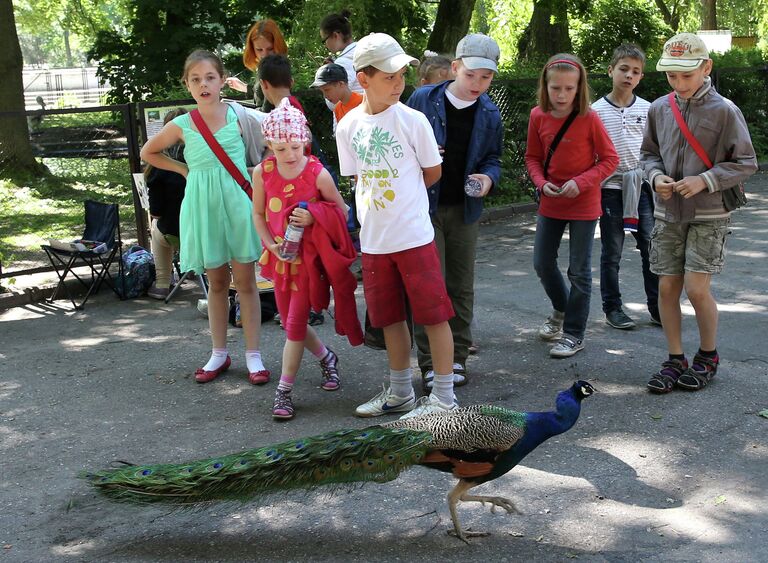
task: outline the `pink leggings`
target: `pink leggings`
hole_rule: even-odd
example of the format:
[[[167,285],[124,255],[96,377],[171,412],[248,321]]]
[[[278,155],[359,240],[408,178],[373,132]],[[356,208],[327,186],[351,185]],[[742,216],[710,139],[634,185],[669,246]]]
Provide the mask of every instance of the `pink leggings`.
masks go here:
[[[304,342],[307,332],[307,323],[309,318],[310,306],[309,292],[306,284],[299,284],[299,291],[282,290],[275,286],[275,296],[278,309],[288,340]]]

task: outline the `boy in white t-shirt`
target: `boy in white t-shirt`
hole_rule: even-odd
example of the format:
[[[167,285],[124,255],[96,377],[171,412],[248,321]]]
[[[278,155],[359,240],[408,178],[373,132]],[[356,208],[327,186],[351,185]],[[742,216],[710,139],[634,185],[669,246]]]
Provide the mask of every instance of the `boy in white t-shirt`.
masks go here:
[[[390,370],[389,387],[355,410],[362,418],[409,411],[405,417],[456,409],[457,405],[453,392],[453,338],[447,321],[455,314],[447,293],[435,244],[426,188],[440,179],[442,161],[432,128],[424,115],[398,102],[406,83],[404,78],[408,65],[419,62],[406,54],[396,40],[386,34],[372,33],[358,42],[353,61],[359,82],[366,91],[365,101],[348,113],[339,124],[336,133],[341,173],[345,176],[357,176],[356,201],[360,230],[364,293],[372,326],[383,328]],[[405,296],[410,303],[414,322],[424,325],[428,336],[435,373],[433,391],[416,405],[410,362],[410,336],[406,322]]]

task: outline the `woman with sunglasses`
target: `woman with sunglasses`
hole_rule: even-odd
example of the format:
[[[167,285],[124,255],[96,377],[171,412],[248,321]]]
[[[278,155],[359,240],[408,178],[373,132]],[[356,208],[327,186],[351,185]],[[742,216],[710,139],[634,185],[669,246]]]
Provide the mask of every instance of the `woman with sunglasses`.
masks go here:
[[[363,93],[364,91],[357,79],[353,64],[354,51],[357,44],[353,39],[351,25],[349,18],[352,14],[347,10],[343,10],[339,13],[333,13],[324,17],[320,24],[320,33],[321,41],[328,51],[339,54],[334,58],[326,60],[326,63],[334,62],[344,67],[347,72],[349,88],[354,92]]]

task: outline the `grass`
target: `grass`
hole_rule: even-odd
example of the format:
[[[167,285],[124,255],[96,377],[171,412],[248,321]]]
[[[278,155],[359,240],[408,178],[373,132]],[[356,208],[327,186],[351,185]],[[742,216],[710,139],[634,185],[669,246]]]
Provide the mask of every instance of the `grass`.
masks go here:
[[[68,240],[78,238],[84,229],[83,214],[83,202],[88,199],[120,203],[121,227],[125,238],[126,232],[135,234],[135,222],[130,171],[127,159],[79,159],[43,159],[53,175],[44,179],[0,180],[0,256],[4,271],[12,271],[44,264],[48,261],[39,246],[49,238]]]

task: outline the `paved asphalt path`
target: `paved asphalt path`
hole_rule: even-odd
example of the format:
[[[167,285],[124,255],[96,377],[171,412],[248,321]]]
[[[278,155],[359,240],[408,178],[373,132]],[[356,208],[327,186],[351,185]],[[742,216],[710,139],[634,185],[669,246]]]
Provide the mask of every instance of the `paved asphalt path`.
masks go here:
[[[340,428],[365,426],[366,421],[351,416],[355,406],[375,394],[386,374],[384,353],[345,345],[328,320],[319,332],[339,354],[344,385],[338,393],[319,390],[319,371],[313,358],[306,358],[295,390],[297,419],[275,424],[269,414],[275,385],[255,388],[246,381],[241,330],[230,330],[234,367],[213,384],[196,385],[190,375],[206,359],[209,342],[207,323],[195,310],[196,291],[191,284],[168,306],[145,298],[121,303],[104,290],[77,314],[65,300],[0,312],[0,561],[385,561],[520,561],[768,561],[768,420],[757,415],[768,406],[768,259],[768,176],[758,175],[749,182],[750,206],[734,216],[725,273],[712,282],[721,312],[720,336],[721,370],[711,387],[697,393],[647,394],[644,384],[666,354],[662,331],[650,324],[642,292],[639,254],[627,240],[621,276],[627,311],[639,322],[635,331],[618,331],[605,325],[599,301],[599,240],[595,243],[593,299],[585,350],[569,360],[549,359],[547,345],[536,338],[536,329],[549,312],[544,293],[532,271],[533,214],[524,214],[482,225],[477,267],[476,308],[480,353],[470,361],[471,383],[457,392],[461,404],[491,402],[520,410],[552,409],[555,394],[577,378],[589,379],[600,392],[584,403],[581,418],[573,429],[536,449],[522,465],[478,491],[512,498],[524,515],[494,514],[474,502],[459,507],[463,526],[493,532],[466,545],[445,534],[450,524],[445,497],[454,479],[417,467],[389,484],[375,484],[331,494],[298,494],[268,498],[260,503],[216,505],[192,512],[118,505],[95,499],[76,475],[83,469],[102,467],[111,461],[174,462],[216,455]],[[263,351],[269,368],[278,373],[283,332],[271,322],[263,329]],[[698,345],[692,308],[684,303],[684,342],[690,356]]]

